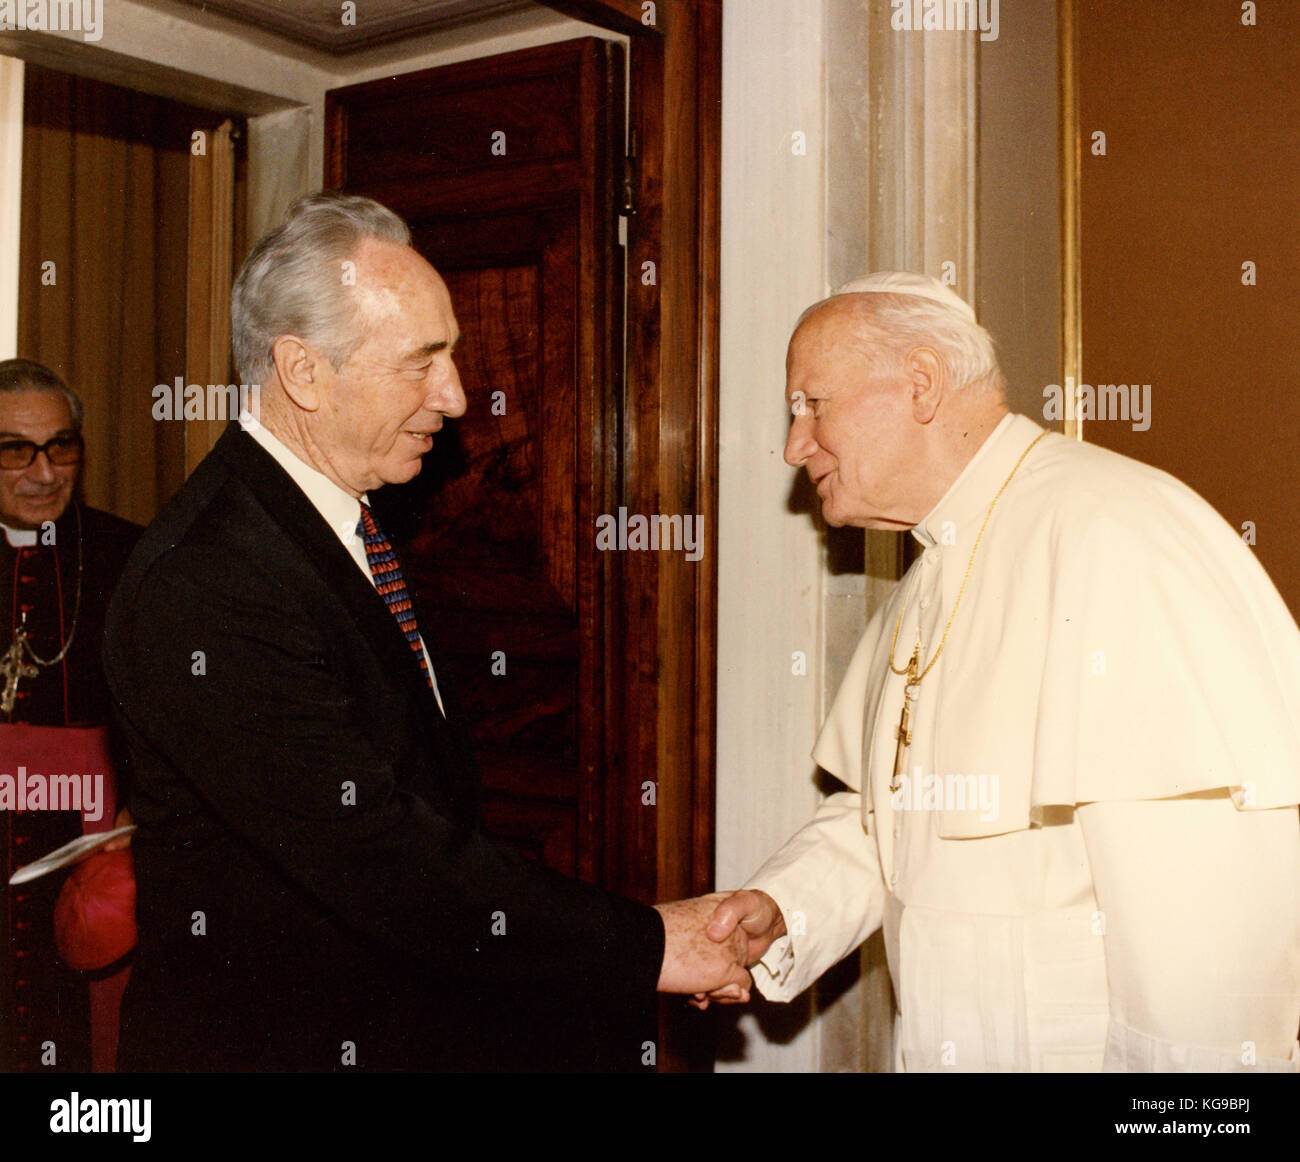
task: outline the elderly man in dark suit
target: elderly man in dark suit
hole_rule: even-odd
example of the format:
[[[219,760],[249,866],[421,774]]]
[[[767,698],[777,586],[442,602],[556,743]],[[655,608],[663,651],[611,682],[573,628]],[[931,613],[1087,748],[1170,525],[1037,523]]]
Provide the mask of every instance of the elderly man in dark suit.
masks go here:
[[[231,303],[235,352],[242,380],[260,384],[260,414],[233,425],[146,534],[126,570],[109,616],[105,669],[132,759],[140,950],[124,1009],[123,1069],[235,1070],[639,1068],[654,992],[748,985],[742,944],[713,945],[703,934],[706,900],[648,907],[549,872],[484,837],[477,825],[477,779],[453,695],[429,648],[437,626],[412,604],[396,557],[366,502],[373,489],[414,478],[445,419],[463,415],[466,403],[453,359],[458,326],[444,281],[412,247],[401,219],[367,198],[313,194],[254,249],[238,278]]]

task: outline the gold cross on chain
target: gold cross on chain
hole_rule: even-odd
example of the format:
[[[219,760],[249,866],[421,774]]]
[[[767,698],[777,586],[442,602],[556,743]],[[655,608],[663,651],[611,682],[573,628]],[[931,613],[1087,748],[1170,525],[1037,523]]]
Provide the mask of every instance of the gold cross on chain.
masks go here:
[[[901,786],[900,779],[904,768],[906,752],[912,740],[912,732],[910,720],[912,706],[919,688],[919,654],[920,646],[919,641],[912,654],[907,667],[904,691],[904,700],[896,735],[898,742],[893,773],[890,786],[891,791],[898,791]]]
[[[0,695],[0,712],[7,716],[11,713],[16,703],[19,680],[34,677],[40,673],[37,666],[24,663],[23,657],[26,634],[21,625],[15,632],[14,640],[0,662],[0,673],[4,680],[3,691]]]

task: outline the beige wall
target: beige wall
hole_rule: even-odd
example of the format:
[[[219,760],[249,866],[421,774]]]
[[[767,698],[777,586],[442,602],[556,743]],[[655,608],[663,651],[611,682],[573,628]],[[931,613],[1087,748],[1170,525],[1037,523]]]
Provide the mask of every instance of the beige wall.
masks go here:
[[[738,888],[812,813],[818,800],[810,751],[823,708],[822,686],[825,547],[807,511],[792,511],[791,490],[796,476],[780,457],[790,421],[783,397],[785,345],[800,311],[827,292],[827,109],[824,66],[826,34],[821,3],[737,0],[725,6],[723,31],[722,224],[718,661],[717,883]],[[816,1025],[794,1032],[805,1010],[802,1003],[789,1012],[770,1005],[761,1022],[752,1014],[725,1017],[734,1034],[724,1037],[720,1071],[814,1071],[820,1058]],[[808,659],[805,675],[792,673],[796,650]],[[795,133],[803,133],[807,153],[796,153]]]

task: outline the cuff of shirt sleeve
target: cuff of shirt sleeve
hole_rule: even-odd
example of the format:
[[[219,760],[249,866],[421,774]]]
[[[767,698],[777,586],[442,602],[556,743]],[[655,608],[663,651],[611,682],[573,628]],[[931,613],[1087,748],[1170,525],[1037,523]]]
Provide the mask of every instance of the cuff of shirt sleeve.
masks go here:
[[[804,979],[798,968],[807,966],[806,950],[803,961],[799,959],[798,941],[794,939],[794,933],[788,932],[774,940],[760,959],[750,970],[754,985],[766,1000],[788,1004],[813,982]],[[769,879],[745,885],[767,893],[776,902],[784,917],[795,916],[790,895],[781,884]]]
[[[778,996],[794,965],[794,951],[792,943],[788,935],[775,939],[754,967],[763,969],[766,975],[757,972],[753,973],[754,983],[767,999],[787,999]]]

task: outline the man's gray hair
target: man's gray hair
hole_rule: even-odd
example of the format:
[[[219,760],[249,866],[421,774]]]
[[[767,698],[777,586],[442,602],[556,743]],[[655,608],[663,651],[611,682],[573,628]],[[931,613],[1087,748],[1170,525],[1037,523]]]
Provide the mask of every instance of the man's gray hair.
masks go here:
[[[80,432],[83,418],[83,407],[80,398],[63,380],[58,374],[44,365],[34,361],[20,358],[0,361],[0,393],[17,393],[27,391],[35,391],[61,394],[67,402],[70,411],[73,428]]]
[[[1005,392],[1006,381],[998,363],[994,343],[988,332],[976,320],[974,309],[947,286],[930,276],[909,272],[877,272],[842,285],[831,296],[805,311],[799,322],[820,307],[844,295],[860,295],[867,313],[859,326],[867,332],[869,366],[877,374],[899,373],[908,352],[918,347],[930,347],[939,353],[958,387]]]
[[[264,384],[273,372],[272,348],[279,337],[288,334],[299,336],[320,350],[336,370],[344,366],[364,338],[364,329],[345,264],[353,260],[363,240],[375,239],[400,245],[410,245],[410,232],[406,224],[389,209],[368,198],[331,192],[318,192],[300,197],[289,209],[283,224],[262,238],[253,249],[236,278],[231,299],[232,343],[236,366],[241,382]]]

